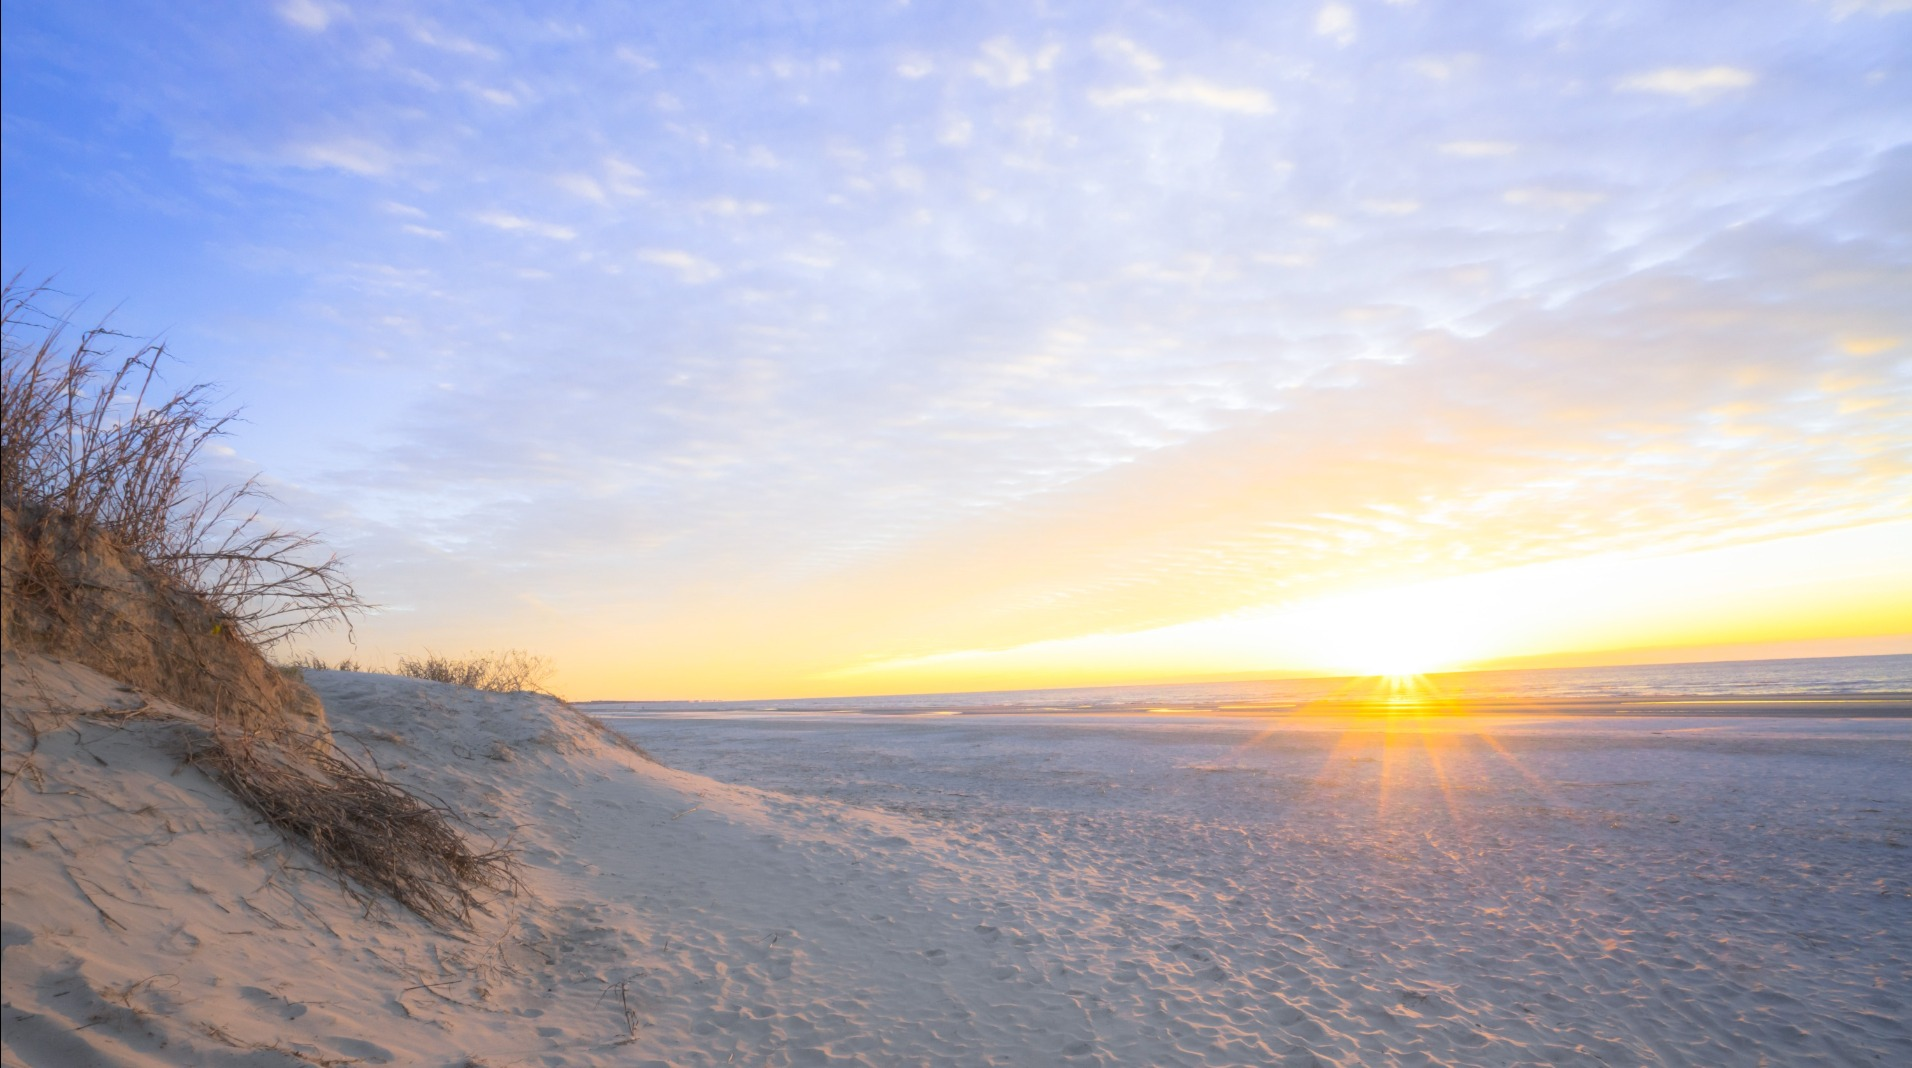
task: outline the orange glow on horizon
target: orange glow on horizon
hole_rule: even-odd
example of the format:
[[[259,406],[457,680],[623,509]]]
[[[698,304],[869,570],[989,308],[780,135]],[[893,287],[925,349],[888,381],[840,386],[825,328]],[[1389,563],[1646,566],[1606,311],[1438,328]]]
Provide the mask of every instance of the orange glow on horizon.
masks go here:
[[[757,614],[717,605],[709,618],[667,619],[645,630],[618,616],[547,616],[543,630],[514,636],[514,644],[547,653],[559,664],[558,691],[574,699],[753,699],[953,692],[1307,677],[1364,678],[1393,693],[1394,706],[1430,705],[1426,676],[1448,671],[1912,652],[1912,521],[1659,557],[1599,556],[1338,592],[1144,630],[1094,633],[985,648],[945,646],[946,652],[873,654],[869,643],[904,641],[864,622],[883,606],[849,601],[830,614],[794,616],[773,599]],[[410,650],[402,646],[331,650],[375,665]],[[498,643],[474,637],[465,646],[485,649]],[[458,648],[458,637],[440,637],[436,646]],[[922,618],[935,615],[920,606],[905,606]]]
[[[1161,681],[1289,676],[1415,678],[1439,671],[1585,665],[1603,651],[1633,651],[1605,662],[1632,663],[1781,656],[1848,655],[1836,642],[1855,644],[1854,652],[1912,651],[1912,565],[1902,547],[1912,543],[1912,523],[1897,523],[1663,557],[1591,557],[1335,595],[1140,632],[1092,635],[992,650],[967,650],[858,665],[817,675],[817,692],[897,693],[1127,684]],[[1681,649],[1726,646],[1722,655],[1680,657]],[[1877,649],[1879,639],[1904,639]]]

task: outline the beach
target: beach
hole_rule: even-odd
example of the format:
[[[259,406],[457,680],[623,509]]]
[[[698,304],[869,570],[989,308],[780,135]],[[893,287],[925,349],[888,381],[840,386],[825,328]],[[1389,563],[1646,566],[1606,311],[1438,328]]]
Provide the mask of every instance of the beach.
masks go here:
[[[830,717],[630,720],[620,724],[666,760],[708,774],[912,817],[928,827],[946,877],[966,889],[976,933],[943,950],[1000,975],[1003,1004],[1052,1003],[1056,1028],[1115,1064],[1626,1064],[1891,1063],[1912,1053],[1905,1002],[1912,951],[1912,791],[1906,786],[1912,728],[1905,720],[1570,716],[1279,722],[1136,716]]]
[[[1385,716],[654,714],[605,718],[658,759],[645,759],[558,702],[369,674],[310,671],[340,745],[465,815],[473,840],[506,844],[522,862],[518,891],[489,898],[470,932],[448,934],[389,904],[358,898],[167,750],[164,723],[133,711],[136,697],[76,664],[15,657],[5,672],[9,730],[35,716],[34,776],[18,780],[7,805],[5,1063],[575,1065],[1589,1065],[1890,1064],[1912,1056],[1906,988],[1912,959],[1911,721],[1900,718]]]

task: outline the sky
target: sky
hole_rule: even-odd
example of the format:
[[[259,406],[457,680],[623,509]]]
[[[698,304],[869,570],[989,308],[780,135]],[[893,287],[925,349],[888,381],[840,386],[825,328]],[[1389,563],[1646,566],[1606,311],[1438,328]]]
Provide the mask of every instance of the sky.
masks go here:
[[[525,647],[557,661],[559,690],[577,699],[796,696],[1495,666],[1912,651],[1912,1],[1118,3],[161,3],[9,0],[0,16],[0,254],[8,277],[51,278],[64,308],[169,342],[179,382],[212,381],[246,416],[210,460],[215,474],[264,477],[283,522],[322,532],[380,611],[308,645],[329,658]]]

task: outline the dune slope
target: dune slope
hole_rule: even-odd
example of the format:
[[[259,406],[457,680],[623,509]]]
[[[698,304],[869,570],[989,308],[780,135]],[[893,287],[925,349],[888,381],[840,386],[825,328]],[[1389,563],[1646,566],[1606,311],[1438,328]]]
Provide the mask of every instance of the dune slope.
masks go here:
[[[1094,1057],[1087,1013],[1059,990],[1034,998],[992,958],[964,895],[938,883],[956,874],[911,847],[924,830],[869,811],[760,793],[662,767],[619,745],[579,714],[543,696],[487,694],[386,676],[312,672],[339,744],[373,759],[394,780],[467,813],[474,837],[508,842],[523,859],[523,889],[494,898],[469,935],[449,936],[390,904],[357,898],[177,755],[192,715],[69,661],[9,651],[4,675],[6,732],[4,1057],[7,1065],[388,1063],[441,1064],[972,1064],[1020,1050],[1023,1063]]]

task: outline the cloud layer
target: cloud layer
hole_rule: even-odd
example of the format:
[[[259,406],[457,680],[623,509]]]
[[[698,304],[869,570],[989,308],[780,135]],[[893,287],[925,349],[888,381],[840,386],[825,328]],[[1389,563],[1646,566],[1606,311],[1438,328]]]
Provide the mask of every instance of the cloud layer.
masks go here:
[[[289,507],[349,544],[386,615],[367,631],[376,644],[557,641],[591,662],[591,686],[628,693],[793,690],[856,663],[1168,625],[1353,584],[1422,578],[1604,552],[1711,546],[1891,518],[1912,505],[1912,96],[1903,67],[1912,21],[1888,4],[1753,3],[1722,15],[1645,5],[1419,3],[1128,7],[812,6],[799,11],[579,4],[554,19],[540,6],[298,2],[182,23],[166,9],[11,3],[6,12],[6,270],[61,270],[91,291],[143,300],[195,365],[246,401],[254,420],[235,444],[282,483]]]

